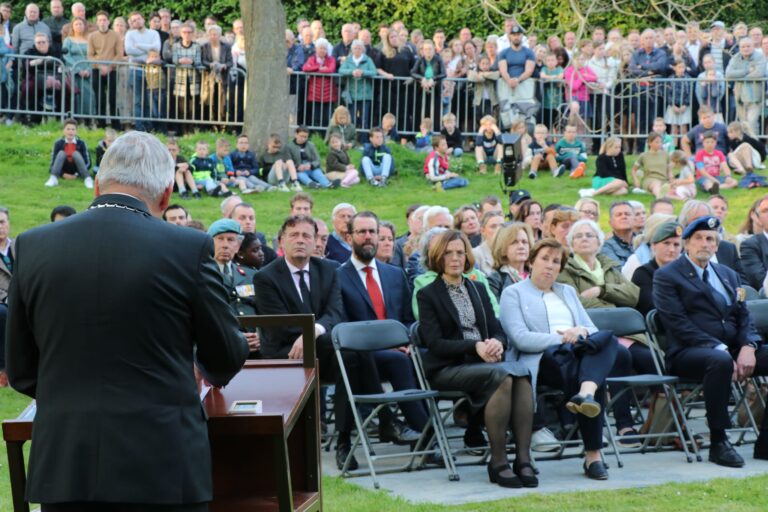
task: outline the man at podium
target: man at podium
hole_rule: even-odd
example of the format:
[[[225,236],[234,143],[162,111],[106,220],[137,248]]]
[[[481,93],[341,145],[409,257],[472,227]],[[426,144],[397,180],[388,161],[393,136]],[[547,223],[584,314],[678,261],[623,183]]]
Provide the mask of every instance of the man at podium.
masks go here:
[[[130,132],[116,139],[104,156],[95,187],[96,198],[88,210],[63,221],[33,229],[17,237],[14,276],[9,297],[7,353],[7,370],[11,386],[37,400],[37,412],[34,418],[26,499],[41,504],[43,512],[92,511],[150,512],[205,511],[212,498],[211,458],[205,416],[195,382],[193,363],[213,386],[224,386],[241,369],[249,349],[232,312],[214,260],[211,239],[206,234],[159,220],[173,190],[174,163],[166,149],[155,137],[141,132]]]

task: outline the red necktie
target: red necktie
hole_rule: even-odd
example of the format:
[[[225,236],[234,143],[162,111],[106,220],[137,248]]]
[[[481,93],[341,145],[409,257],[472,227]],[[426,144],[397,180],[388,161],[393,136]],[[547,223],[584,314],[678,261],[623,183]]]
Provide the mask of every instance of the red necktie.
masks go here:
[[[381,290],[377,282],[374,278],[372,273],[374,268],[367,266],[363,269],[366,274],[366,285],[377,319],[382,320],[386,319],[385,305]]]

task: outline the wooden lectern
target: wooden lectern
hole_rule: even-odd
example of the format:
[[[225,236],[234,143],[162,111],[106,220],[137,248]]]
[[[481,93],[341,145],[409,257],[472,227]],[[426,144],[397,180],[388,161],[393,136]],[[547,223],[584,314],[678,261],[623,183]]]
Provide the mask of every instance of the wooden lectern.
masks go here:
[[[319,379],[315,356],[313,315],[241,316],[240,325],[248,328],[293,325],[302,327],[304,344],[304,360],[250,360],[224,389],[210,389],[202,402],[209,417],[208,426],[212,457],[214,498],[210,506],[210,512],[289,511],[317,511],[322,510],[319,429]],[[3,421],[3,435],[7,448],[14,512],[29,512],[29,505],[25,500],[26,473],[23,455],[23,444],[31,438],[35,406],[33,402],[16,420]],[[230,408],[235,400],[262,400],[261,414],[229,414]]]

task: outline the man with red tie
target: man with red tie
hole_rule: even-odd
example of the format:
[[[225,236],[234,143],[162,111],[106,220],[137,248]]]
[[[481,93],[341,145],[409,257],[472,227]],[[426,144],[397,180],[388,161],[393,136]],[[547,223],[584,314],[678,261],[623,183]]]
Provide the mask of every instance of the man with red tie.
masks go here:
[[[375,259],[378,248],[379,218],[369,210],[355,214],[349,221],[348,232],[351,236],[352,256],[337,269],[346,320],[354,321],[394,319],[408,326],[414,321],[410,305],[410,292],[404,272],[401,268],[381,262]],[[390,382],[394,390],[418,388],[410,357],[406,352],[397,349],[373,352],[379,379]],[[419,434],[427,424],[428,418],[425,406],[420,401],[401,404],[408,426],[395,422],[384,437],[409,438]]]

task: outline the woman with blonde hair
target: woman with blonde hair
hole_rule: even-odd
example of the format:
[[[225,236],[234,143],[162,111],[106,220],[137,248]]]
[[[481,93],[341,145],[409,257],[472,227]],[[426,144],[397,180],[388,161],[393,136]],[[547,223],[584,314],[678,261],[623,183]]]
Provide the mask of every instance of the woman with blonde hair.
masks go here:
[[[592,180],[592,188],[588,189],[581,189],[579,192],[580,197],[592,197],[598,195],[624,195],[628,193],[629,187],[626,174],[626,165],[622,149],[622,140],[618,137],[609,137],[602,145],[598,156],[596,160],[596,169],[595,174]]]
[[[337,135],[341,137],[342,143],[345,150],[349,150],[353,148],[356,142],[356,130],[355,126],[351,121],[351,116],[349,110],[344,105],[339,105],[333,112],[331,118],[330,123],[326,132],[325,141],[328,144],[332,135]]]
[[[534,242],[532,229],[529,225],[521,222],[514,222],[500,229],[496,235],[492,249],[494,264],[494,269],[488,276],[488,281],[491,289],[498,300],[506,287],[528,278],[528,259],[531,248]]]

